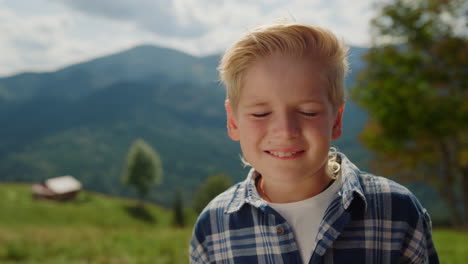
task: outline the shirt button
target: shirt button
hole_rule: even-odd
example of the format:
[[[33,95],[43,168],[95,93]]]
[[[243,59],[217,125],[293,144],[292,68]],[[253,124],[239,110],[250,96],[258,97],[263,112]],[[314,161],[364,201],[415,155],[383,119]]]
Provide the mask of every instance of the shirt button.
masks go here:
[[[283,227],[279,227],[278,229],[277,227],[277,234],[279,235],[283,235],[285,233],[285,229]]]

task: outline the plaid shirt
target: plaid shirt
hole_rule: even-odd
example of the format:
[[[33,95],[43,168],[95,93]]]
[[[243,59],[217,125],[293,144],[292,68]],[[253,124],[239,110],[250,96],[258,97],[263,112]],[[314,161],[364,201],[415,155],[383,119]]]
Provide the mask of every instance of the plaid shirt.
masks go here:
[[[408,189],[390,180],[362,172],[341,153],[342,183],[339,197],[332,202],[327,209],[316,237],[317,245],[308,263],[440,263],[434,247],[431,235],[431,223],[428,213]],[[194,228],[190,249],[190,263],[303,263],[291,227],[282,216],[270,207],[259,195],[255,187],[255,174],[253,168],[245,181],[237,184],[215,198],[200,215]]]

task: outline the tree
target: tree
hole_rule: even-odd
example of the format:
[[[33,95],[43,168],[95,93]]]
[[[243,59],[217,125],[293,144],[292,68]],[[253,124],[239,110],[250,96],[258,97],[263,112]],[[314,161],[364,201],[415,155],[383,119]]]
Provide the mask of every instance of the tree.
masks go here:
[[[231,179],[227,175],[220,173],[222,174],[217,174],[209,177],[204,184],[199,187],[195,195],[193,206],[196,212],[200,213],[211,200],[224,191],[229,188],[232,184]]]
[[[126,163],[126,167],[122,177],[125,184],[133,186],[136,189],[141,201],[148,194],[152,184],[161,183],[163,175],[162,164],[158,153],[142,139],[137,139],[131,146],[128,153]]]
[[[359,75],[357,83],[351,92],[352,97],[358,104],[369,112],[370,120],[360,137],[364,144],[376,154],[371,166],[380,173],[390,173],[396,175],[400,180],[428,182],[436,188],[448,205],[453,225],[468,227],[468,116],[468,44],[466,31],[468,2],[459,0],[393,0],[384,2],[379,8],[379,13],[372,21],[373,45],[364,57],[368,65]]]
[[[173,210],[173,222],[175,226],[180,227],[184,227],[185,225],[185,217],[183,207],[183,203],[182,194],[180,190],[176,190],[174,195]]]

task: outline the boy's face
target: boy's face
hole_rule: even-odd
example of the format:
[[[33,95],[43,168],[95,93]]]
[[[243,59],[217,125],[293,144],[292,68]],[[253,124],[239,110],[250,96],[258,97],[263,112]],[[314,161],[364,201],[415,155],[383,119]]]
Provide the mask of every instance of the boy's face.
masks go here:
[[[318,181],[326,177],[325,169],[331,140],[339,138],[341,134],[341,120],[343,107],[338,111],[333,111],[332,105],[328,98],[327,87],[328,83],[319,63],[314,63],[310,60],[293,58],[289,56],[277,53],[265,58],[258,59],[249,69],[246,74],[244,85],[240,94],[239,103],[234,113],[227,101],[226,106],[228,121],[228,134],[234,140],[239,140],[244,157],[253,167],[267,179],[279,181],[299,180],[304,177],[316,177]]]

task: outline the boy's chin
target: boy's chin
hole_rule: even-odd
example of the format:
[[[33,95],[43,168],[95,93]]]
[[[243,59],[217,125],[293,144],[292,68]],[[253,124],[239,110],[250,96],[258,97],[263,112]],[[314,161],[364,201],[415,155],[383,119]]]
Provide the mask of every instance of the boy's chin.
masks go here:
[[[254,167],[262,176],[266,179],[277,181],[282,181],[286,182],[293,181],[303,180],[306,178],[328,178],[325,168],[318,168],[304,167],[290,166],[292,167],[286,166],[270,166],[268,167],[260,168],[258,169]]]

